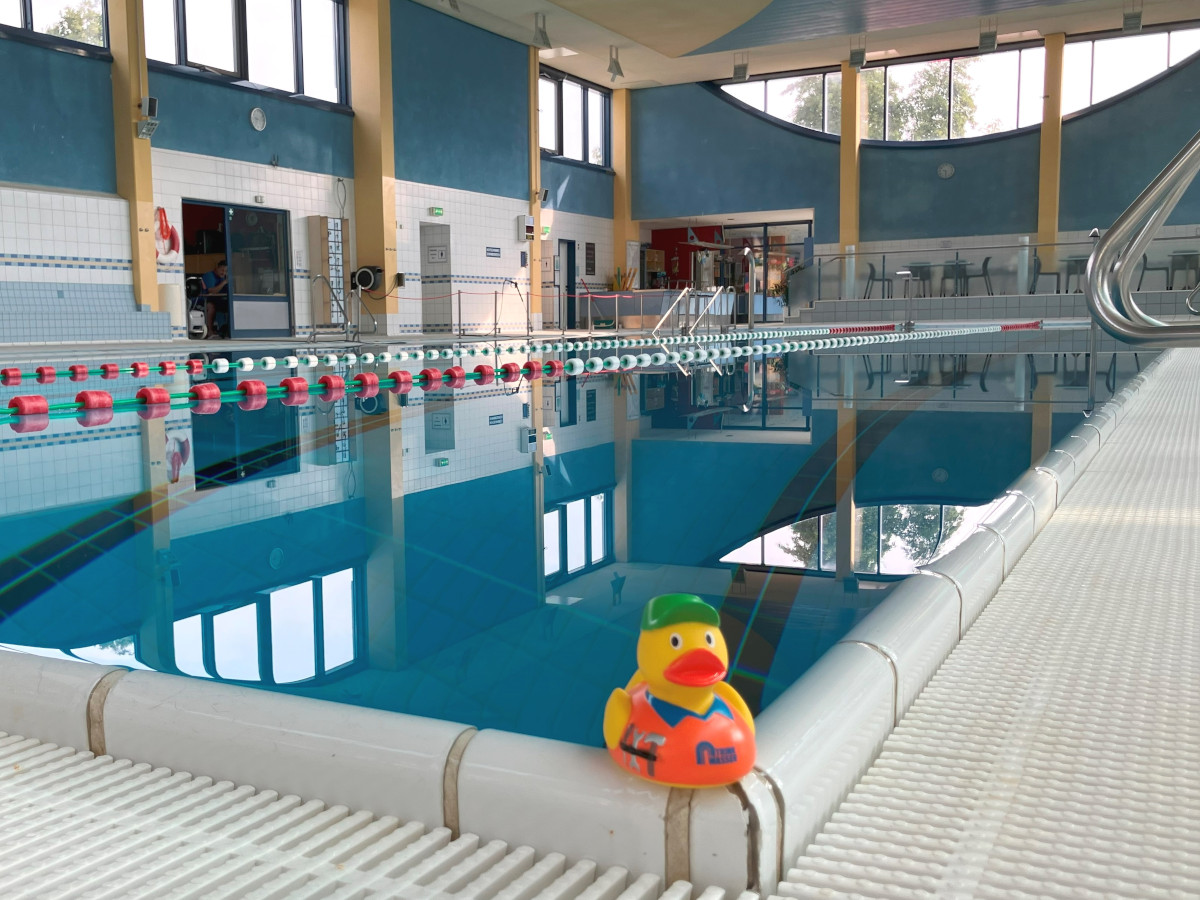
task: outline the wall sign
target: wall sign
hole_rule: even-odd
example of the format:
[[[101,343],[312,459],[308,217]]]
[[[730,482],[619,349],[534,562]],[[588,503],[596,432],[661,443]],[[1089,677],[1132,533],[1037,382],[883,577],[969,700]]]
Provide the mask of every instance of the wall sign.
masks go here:
[[[591,276],[596,274],[596,244],[588,241],[585,245],[585,274]]]
[[[445,245],[432,245],[427,248],[427,261],[431,263],[444,262],[448,261],[448,247]]]
[[[503,424],[504,418],[503,414],[496,414],[488,416],[490,417],[488,422],[489,426],[499,425]]]
[[[486,257],[491,258],[501,258],[501,248],[497,247],[486,247]]]

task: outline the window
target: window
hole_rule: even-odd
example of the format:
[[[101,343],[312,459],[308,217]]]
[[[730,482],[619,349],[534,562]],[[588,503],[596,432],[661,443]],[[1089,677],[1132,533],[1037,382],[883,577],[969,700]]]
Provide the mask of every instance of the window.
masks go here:
[[[556,504],[544,514],[544,561],[546,582],[556,582],[568,576],[576,576],[605,564],[611,560],[611,493],[606,491]]]
[[[544,68],[539,79],[538,96],[539,145],[542,149],[553,154],[599,166],[607,166],[609,161],[610,92],[599,87],[574,79],[554,70]]]
[[[212,71],[264,87],[333,102],[345,102],[344,74],[345,0],[144,0],[146,54],[150,59]]]
[[[1033,46],[937,59],[872,65],[859,72],[865,116],[863,136],[869,140],[912,141],[969,138],[1041,123],[1045,57],[1044,46]],[[1132,88],[1200,51],[1200,28],[1188,27],[1095,39],[1076,40],[1066,44],[1064,59],[1063,114],[1075,112]],[[757,110],[807,128],[834,134],[841,133],[841,72],[815,72],[721,85],[724,91]]]
[[[19,0],[0,0],[0,24],[28,30],[52,37],[99,47],[107,47],[106,5],[103,0]]]

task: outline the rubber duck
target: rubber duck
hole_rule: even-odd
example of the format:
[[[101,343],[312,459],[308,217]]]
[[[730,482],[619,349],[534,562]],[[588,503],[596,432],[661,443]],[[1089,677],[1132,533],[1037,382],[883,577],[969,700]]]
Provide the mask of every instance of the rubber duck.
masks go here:
[[[614,688],[606,704],[603,723],[604,743],[619,766],[638,776],[665,785],[688,788],[721,786],[735,782],[752,770],[755,760],[754,725],[750,709],[735,689],[723,680],[728,672],[728,652],[717,611],[695,595],[674,593],[655,597],[644,607],[637,649],[638,668],[624,689]]]

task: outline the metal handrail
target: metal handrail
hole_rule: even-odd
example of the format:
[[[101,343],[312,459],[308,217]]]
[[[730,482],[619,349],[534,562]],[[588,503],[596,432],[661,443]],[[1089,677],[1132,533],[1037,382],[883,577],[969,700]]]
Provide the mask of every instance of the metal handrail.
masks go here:
[[[343,316],[343,326],[346,341],[351,340],[351,333],[352,323],[348,310],[329,279],[323,274],[310,275],[310,285],[314,284],[319,281],[323,281],[326,285],[332,299],[337,305]],[[316,343],[317,337],[317,327],[314,321],[310,343]]]
[[[1094,320],[1110,335],[1125,342],[1148,346],[1200,346],[1200,325],[1164,323],[1145,314],[1133,300],[1130,284],[1138,260],[1200,170],[1200,133],[1198,131],[1122,214],[1096,245],[1088,261],[1084,281],[1085,295]]]

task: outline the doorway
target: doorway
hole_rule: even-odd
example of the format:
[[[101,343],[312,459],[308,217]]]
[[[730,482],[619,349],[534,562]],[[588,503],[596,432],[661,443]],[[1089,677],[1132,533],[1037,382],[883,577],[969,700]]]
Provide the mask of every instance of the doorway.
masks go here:
[[[577,326],[576,279],[576,242],[569,240],[559,240],[560,280],[564,305],[562,322],[565,329],[573,331]]]
[[[290,227],[287,211],[217,204],[201,201],[183,201],[182,213],[185,276],[191,284],[209,273],[215,273],[223,260],[226,264],[224,289],[189,297],[189,336],[197,338],[232,338],[287,337],[292,335],[292,299],[290,268]],[[209,277],[218,289],[221,284],[215,276]]]

